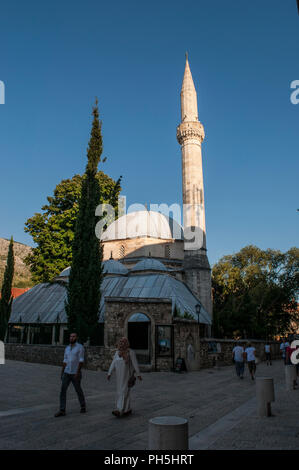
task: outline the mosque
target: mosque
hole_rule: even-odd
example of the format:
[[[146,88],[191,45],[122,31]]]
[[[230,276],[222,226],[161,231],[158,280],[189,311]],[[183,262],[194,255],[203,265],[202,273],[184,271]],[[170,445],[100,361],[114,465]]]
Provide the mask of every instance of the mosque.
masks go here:
[[[100,334],[98,346],[102,348],[104,370],[111,358],[119,336],[128,336],[132,348],[136,351],[139,361],[150,370],[171,370],[179,356],[185,358],[189,367],[195,370],[200,367],[200,337],[207,337],[211,335],[212,316],[211,271],[207,255],[206,242],[204,191],[201,148],[204,137],[204,128],[198,118],[197,96],[187,56],[181,92],[181,122],[177,128],[177,140],[181,147],[184,215],[184,226],[179,225],[175,220],[159,212],[145,210],[127,213],[112,223],[102,235],[104,272],[104,277],[101,288],[102,293],[99,314]],[[67,319],[64,305],[70,268],[67,268],[50,283],[38,284],[14,300],[9,325],[8,342],[17,342],[25,344],[43,344],[62,345],[68,343]]]

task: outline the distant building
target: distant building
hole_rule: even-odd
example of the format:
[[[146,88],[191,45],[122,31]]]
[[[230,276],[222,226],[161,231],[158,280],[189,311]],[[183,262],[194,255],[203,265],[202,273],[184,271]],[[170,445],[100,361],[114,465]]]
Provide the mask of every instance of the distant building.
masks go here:
[[[30,288],[31,287],[23,288],[19,288],[13,287],[11,290],[11,296],[14,298],[16,298],[28,291]],[[1,291],[0,293],[0,299],[1,297]]]

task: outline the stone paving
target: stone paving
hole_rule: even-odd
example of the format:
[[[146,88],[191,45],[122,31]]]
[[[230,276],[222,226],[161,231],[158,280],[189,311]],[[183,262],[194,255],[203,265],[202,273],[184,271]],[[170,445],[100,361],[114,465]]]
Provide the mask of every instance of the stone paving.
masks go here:
[[[82,387],[86,395],[88,412],[84,414],[79,414],[79,406],[76,395],[71,384],[68,391],[67,414],[64,418],[53,418],[54,413],[58,410],[58,400],[60,388],[60,367],[12,361],[7,361],[5,365],[0,365],[0,449],[99,449],[114,450],[119,449],[134,450],[147,448],[148,428],[148,420],[154,416],[173,415],[189,418],[190,449],[299,449],[299,390],[289,392],[285,390],[284,379],[284,367],[281,361],[274,361],[271,367],[263,363],[258,365],[257,376],[269,376],[274,377],[276,400],[272,405],[273,418],[257,418],[255,398],[255,384],[249,377],[247,372],[243,382],[236,377],[233,366],[179,374],[168,372],[144,373],[142,383],[138,382],[132,391],[133,413],[130,417],[119,419],[110,414],[114,404],[115,378],[107,382],[105,372],[83,371]]]

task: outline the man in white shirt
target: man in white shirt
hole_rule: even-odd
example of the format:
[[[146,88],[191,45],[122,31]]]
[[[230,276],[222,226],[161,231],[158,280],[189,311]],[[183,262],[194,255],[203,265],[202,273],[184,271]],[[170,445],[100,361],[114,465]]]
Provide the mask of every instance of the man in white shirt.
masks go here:
[[[232,357],[235,364],[237,376],[241,379],[243,379],[244,371],[244,349],[239,342],[233,349],[232,352]]]
[[[252,343],[248,343],[247,347],[245,350],[248,366],[248,367],[252,380],[254,380],[254,376],[256,371],[255,352],[255,348],[250,344]]]
[[[289,341],[288,343],[284,337],[280,346],[280,350],[282,355],[282,358],[285,364],[286,364],[286,350],[289,345]]]
[[[61,375],[62,383],[60,397],[60,411],[55,414],[55,417],[65,416],[66,402],[66,394],[68,386],[72,382],[78,397],[81,408],[81,413],[86,413],[86,407],[85,398],[81,386],[81,377],[82,379],[81,371],[84,361],[84,349],[82,345],[77,342],[78,336],[75,332],[70,335],[70,343],[65,349],[63,364]]]

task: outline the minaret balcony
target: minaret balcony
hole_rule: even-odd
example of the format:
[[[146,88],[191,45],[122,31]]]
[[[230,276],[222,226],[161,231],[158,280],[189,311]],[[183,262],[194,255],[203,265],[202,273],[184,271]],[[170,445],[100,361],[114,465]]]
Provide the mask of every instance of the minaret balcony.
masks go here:
[[[200,144],[203,141],[205,136],[204,129],[203,125],[198,121],[193,121],[191,122],[184,122],[180,124],[177,128],[177,139],[180,145],[182,145],[186,140],[191,139],[196,139],[200,140]]]

